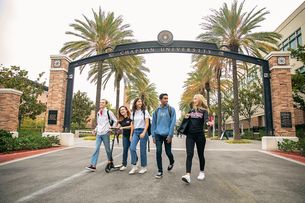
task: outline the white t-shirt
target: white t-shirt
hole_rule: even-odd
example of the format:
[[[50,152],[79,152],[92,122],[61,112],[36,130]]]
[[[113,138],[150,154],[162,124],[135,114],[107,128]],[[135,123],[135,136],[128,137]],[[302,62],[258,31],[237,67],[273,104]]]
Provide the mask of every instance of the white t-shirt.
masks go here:
[[[108,109],[105,108],[101,113],[101,109],[97,114],[97,125],[95,129],[98,135],[100,135],[107,134],[109,131],[111,126],[110,126],[107,112],[108,110]],[[112,126],[115,126],[117,122],[117,120],[112,111],[109,110],[109,114],[110,118],[110,119],[114,121],[114,125]]]
[[[133,113],[131,113],[131,118],[133,121],[134,129],[141,128],[145,128],[145,122],[143,112],[142,110],[136,110],[134,114],[134,119],[133,117]],[[149,112],[146,109],[145,112],[145,119],[150,118]]]

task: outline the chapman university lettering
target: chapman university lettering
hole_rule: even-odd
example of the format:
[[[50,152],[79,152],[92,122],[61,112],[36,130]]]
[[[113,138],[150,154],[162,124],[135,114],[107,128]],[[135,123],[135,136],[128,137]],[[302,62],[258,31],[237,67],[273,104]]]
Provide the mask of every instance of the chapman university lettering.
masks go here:
[[[212,50],[204,49],[191,48],[181,47],[182,48],[176,47],[162,47],[160,48],[144,48],[140,49],[124,50],[119,53],[121,56],[128,55],[140,54],[153,53],[167,53],[165,52],[172,53],[185,53],[204,54],[212,54]],[[222,51],[218,51],[217,50],[218,54],[223,55],[223,53]]]

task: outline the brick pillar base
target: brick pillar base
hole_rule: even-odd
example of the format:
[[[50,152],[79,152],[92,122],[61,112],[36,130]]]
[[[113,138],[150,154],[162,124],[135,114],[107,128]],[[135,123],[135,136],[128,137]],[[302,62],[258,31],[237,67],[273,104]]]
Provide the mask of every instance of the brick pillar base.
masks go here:
[[[272,52],[265,58],[269,61],[271,78],[271,88],[273,117],[273,121],[275,136],[282,136],[295,137],[295,119],[293,103],[292,92],[291,72],[290,71],[291,68],[289,59],[291,54],[288,52]]]
[[[17,90],[12,89],[0,88],[0,129],[4,129],[4,130],[12,132],[14,135],[18,136],[17,130],[19,121],[18,120],[19,108],[20,102],[20,98],[22,94],[22,92]]]
[[[49,58],[51,58],[51,64],[50,73],[49,86],[47,104],[47,112],[46,125],[45,132],[63,132],[64,119],[65,103],[66,96],[67,80],[67,75],[69,63],[72,60],[67,57],[62,55],[53,55]]]

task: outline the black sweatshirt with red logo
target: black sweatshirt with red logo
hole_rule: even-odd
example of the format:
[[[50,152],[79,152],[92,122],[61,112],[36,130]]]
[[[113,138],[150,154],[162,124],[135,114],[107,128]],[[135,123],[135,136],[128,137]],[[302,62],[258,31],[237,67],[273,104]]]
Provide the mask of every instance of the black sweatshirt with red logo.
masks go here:
[[[204,130],[203,130],[205,126],[207,121],[208,121],[208,114],[207,110],[203,109],[198,109],[197,111],[194,109],[193,109],[189,112],[190,116],[189,118],[190,120],[188,126],[188,134],[203,134],[204,132]]]

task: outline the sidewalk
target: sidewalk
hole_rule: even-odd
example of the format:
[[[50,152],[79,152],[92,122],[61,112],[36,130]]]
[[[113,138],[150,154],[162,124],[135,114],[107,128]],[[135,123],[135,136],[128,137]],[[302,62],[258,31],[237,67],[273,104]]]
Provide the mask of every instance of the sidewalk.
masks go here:
[[[96,142],[90,141],[77,140],[74,148],[68,148],[32,158],[3,165],[0,165],[0,202],[63,202],[67,203],[88,202],[182,202],[248,202],[304,202],[305,174],[305,166],[260,152],[260,142],[254,142],[250,144],[228,144],[223,141],[212,141],[208,140],[205,154],[206,160],[206,165],[205,169],[206,177],[205,181],[199,181],[195,178],[199,172],[197,152],[194,155],[192,171],[192,181],[190,185],[186,185],[181,181],[181,177],[185,172],[185,164],[186,154],[184,144],[185,139],[175,138],[173,142],[173,152],[175,159],[175,165],[172,172],[164,171],[164,176],[160,181],[154,178],[156,171],[155,148],[151,141],[151,152],[148,152],[148,172],[144,174],[127,175],[130,168],[130,154],[128,158],[128,171],[114,171],[105,174],[104,168],[107,162],[104,150],[102,147],[96,173],[89,172],[83,169],[88,164]],[[115,164],[120,164],[122,159],[122,146],[115,144],[113,155]],[[168,162],[163,151],[163,164],[166,169]]]

